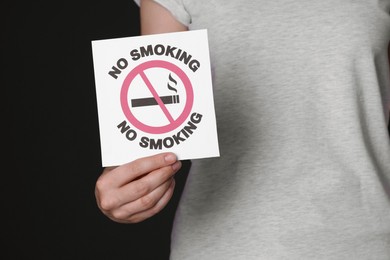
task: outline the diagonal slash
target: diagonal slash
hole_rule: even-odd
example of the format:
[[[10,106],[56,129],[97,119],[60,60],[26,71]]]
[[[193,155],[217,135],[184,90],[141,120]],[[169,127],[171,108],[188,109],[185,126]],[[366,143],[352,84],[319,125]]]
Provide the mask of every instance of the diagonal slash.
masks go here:
[[[145,71],[140,71],[139,74],[145,83],[155,99],[165,115],[170,122],[171,123],[175,122],[174,121],[173,117],[171,115],[163,102],[156,91],[147,77],[144,72]]]

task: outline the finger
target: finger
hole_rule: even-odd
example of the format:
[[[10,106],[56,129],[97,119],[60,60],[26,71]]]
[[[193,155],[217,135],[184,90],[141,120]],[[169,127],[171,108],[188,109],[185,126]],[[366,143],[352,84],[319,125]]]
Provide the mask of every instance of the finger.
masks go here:
[[[137,223],[149,218],[155,215],[161,211],[168,203],[172,197],[175,185],[175,181],[174,180],[169,188],[162,197],[155,205],[155,206],[145,211],[135,214],[128,218],[128,223]]]
[[[114,218],[118,219],[122,219],[122,220],[130,218],[131,216],[150,209],[156,206],[163,197],[166,192],[171,188],[174,182],[174,178],[171,178],[150,193],[132,202],[126,204],[117,209],[111,213]]]
[[[117,203],[119,203],[118,207],[119,206],[137,200],[142,197],[147,195],[160,186],[168,180],[179,170],[181,166],[181,162],[177,161],[176,163],[171,166],[168,166],[155,170],[141,178],[135,181],[133,181],[124,186],[120,187],[118,194],[119,194]]]
[[[110,182],[106,185],[112,188],[113,187],[120,187],[154,170],[170,165],[174,164],[177,160],[176,154],[170,153],[162,153],[155,155],[141,158],[116,168],[113,170],[109,170],[105,176],[102,176],[102,182]]]

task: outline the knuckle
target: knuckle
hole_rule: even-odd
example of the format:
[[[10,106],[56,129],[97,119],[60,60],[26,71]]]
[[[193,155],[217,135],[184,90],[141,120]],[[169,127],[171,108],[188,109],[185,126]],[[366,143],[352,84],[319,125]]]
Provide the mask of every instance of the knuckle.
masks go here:
[[[130,171],[133,173],[140,173],[142,171],[141,164],[142,164],[140,159],[136,160],[130,165]]]
[[[146,218],[136,217],[130,217],[128,220],[129,223],[136,224],[141,222]]]
[[[153,156],[140,158],[133,161],[130,166],[131,166],[131,170],[136,173],[143,173],[143,171],[147,168],[153,167],[153,165],[156,165],[158,160],[156,156],[155,155]]]
[[[165,155],[163,154],[156,154],[149,157],[149,159],[155,164],[161,165],[165,164]]]
[[[100,191],[105,190],[107,188],[108,184],[105,178],[100,178],[96,181],[96,185],[95,185],[97,190]]]
[[[140,180],[136,182],[135,183],[135,192],[138,196],[142,196],[148,193],[149,193],[150,189],[148,184],[145,182],[141,180]]]
[[[167,180],[172,177],[173,173],[174,173],[171,167],[170,166],[166,166],[168,167],[165,167],[161,169],[160,170],[161,174],[161,178],[164,180]]]
[[[116,211],[112,213],[112,217],[116,219],[117,220],[122,220],[120,221],[126,220],[129,216],[131,214],[129,214],[123,210],[119,210],[117,211]]]
[[[157,206],[156,204],[156,206],[150,209],[150,214],[153,215],[154,215],[158,214],[161,210],[162,209],[161,206]]]
[[[145,196],[141,198],[140,197],[140,202],[141,206],[145,209],[149,209],[153,207],[157,202],[157,200],[151,196],[147,195],[149,196]]]
[[[118,199],[114,198],[116,197],[108,196],[102,196],[100,199],[100,208],[105,211],[110,211],[114,209],[115,209],[118,204]]]

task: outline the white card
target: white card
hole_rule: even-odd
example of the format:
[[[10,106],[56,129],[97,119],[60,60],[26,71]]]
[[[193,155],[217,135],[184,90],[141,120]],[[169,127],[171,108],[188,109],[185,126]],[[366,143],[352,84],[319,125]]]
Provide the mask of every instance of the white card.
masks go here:
[[[97,99],[102,162],[103,167],[118,165],[129,162],[138,158],[169,151],[174,152],[180,160],[219,157],[219,151],[212,85],[207,30],[194,30],[189,31],[100,40],[92,41],[92,48]]]

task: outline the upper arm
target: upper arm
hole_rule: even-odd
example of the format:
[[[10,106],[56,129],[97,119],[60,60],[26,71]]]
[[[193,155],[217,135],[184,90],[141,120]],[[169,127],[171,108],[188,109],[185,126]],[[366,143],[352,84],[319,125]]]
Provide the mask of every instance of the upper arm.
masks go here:
[[[141,0],[140,7],[141,35],[151,34],[164,33],[171,32],[184,31],[188,30],[187,26],[184,25],[175,19],[171,13],[165,8],[159,4],[152,0]]]

